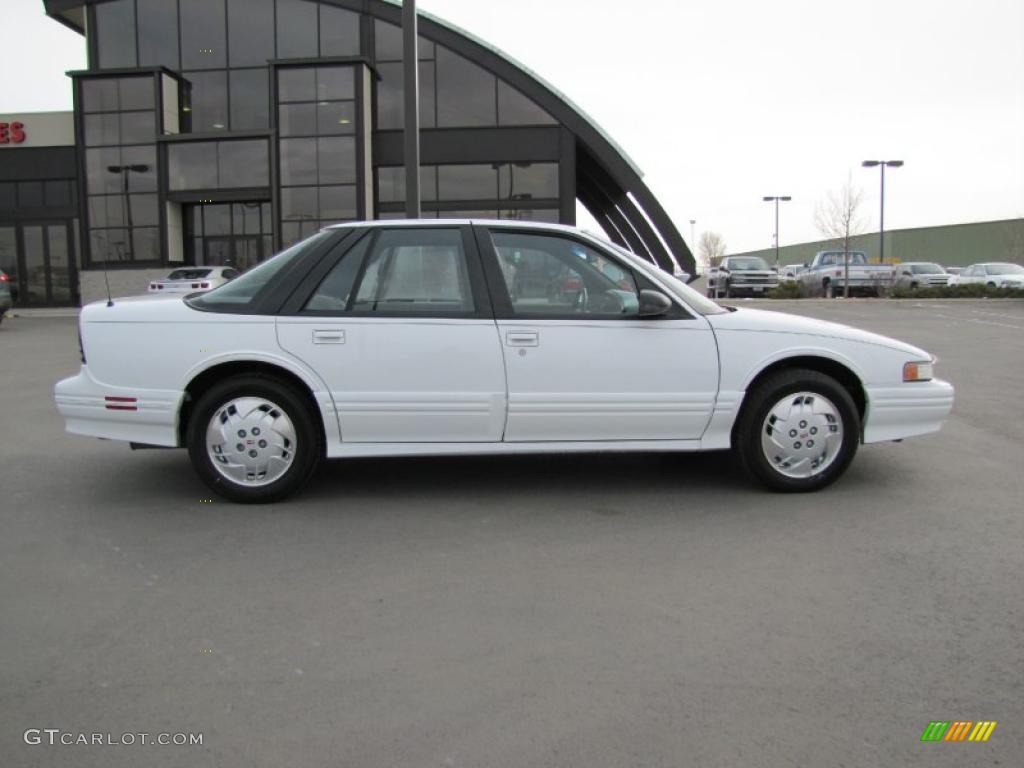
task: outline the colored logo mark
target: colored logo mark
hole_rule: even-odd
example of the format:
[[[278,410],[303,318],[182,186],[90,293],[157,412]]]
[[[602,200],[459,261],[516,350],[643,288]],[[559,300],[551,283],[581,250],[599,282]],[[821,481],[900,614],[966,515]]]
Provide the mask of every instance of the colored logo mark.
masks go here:
[[[988,740],[997,724],[997,721],[931,721],[922,734],[921,741],[925,742],[948,741],[972,741],[983,742]]]

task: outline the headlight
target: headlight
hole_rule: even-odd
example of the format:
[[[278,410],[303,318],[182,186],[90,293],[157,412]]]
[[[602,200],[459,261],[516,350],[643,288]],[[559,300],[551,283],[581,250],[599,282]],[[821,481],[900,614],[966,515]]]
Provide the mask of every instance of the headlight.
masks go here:
[[[928,381],[934,377],[934,361],[928,361],[926,362],[908,362],[903,367],[903,382]]]

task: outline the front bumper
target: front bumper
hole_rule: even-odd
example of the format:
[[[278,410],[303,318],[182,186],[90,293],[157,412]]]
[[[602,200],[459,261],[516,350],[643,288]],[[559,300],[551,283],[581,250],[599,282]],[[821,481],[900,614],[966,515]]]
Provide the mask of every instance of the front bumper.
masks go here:
[[[73,434],[170,447],[178,446],[177,423],[183,393],[170,390],[129,390],[100,383],[93,378],[87,365],[83,365],[78,375],[61,380],[55,386],[54,397],[57,408],[66,421],[66,430]]]
[[[926,382],[910,382],[894,387],[867,387],[867,412],[865,418],[863,443],[869,443],[897,440],[937,432],[952,409],[955,392],[954,387],[946,381],[936,379]]]

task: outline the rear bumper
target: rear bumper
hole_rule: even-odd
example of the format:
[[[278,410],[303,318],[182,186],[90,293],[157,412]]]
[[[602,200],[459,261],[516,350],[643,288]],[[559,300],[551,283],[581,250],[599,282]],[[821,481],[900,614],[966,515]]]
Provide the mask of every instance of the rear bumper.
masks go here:
[[[938,432],[946,416],[951,412],[954,400],[954,388],[950,383],[940,380],[934,380],[927,382],[906,383],[900,386],[867,388],[867,411],[864,427],[864,443],[870,443],[895,440]]]
[[[78,375],[61,380],[55,386],[54,397],[57,408],[66,421],[66,430],[73,434],[170,447],[178,446],[177,423],[181,400],[184,393],[171,390],[128,390],[103,384],[93,378],[87,365],[83,365]]]

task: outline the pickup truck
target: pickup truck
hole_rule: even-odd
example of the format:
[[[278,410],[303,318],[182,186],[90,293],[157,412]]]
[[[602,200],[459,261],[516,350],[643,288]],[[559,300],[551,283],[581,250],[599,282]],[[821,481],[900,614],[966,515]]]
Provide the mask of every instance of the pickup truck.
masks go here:
[[[843,295],[846,284],[846,268],[844,264],[844,251],[840,250],[818,251],[811,263],[806,265],[798,277],[810,294],[814,295],[820,289],[828,298]],[[848,259],[849,293],[879,295],[880,289],[891,285],[894,278],[894,267],[888,264],[869,264],[865,253],[861,251],[848,251]]]
[[[777,288],[779,284],[779,276],[777,271],[769,266],[765,260],[759,257],[736,256],[724,258],[719,266],[710,268],[708,272],[707,293],[708,297],[715,298],[721,297],[730,298],[741,295],[762,295],[767,291]]]

